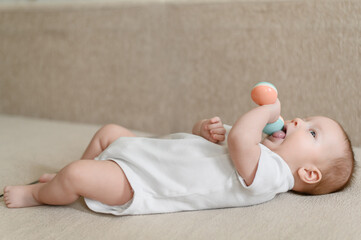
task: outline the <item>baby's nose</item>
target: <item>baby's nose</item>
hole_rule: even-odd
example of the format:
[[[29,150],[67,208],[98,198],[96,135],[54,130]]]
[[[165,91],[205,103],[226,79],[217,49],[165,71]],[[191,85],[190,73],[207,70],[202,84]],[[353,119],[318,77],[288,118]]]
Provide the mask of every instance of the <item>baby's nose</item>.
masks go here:
[[[299,118],[296,118],[290,121],[292,122],[290,123],[294,124],[295,127],[299,127],[302,123],[303,125],[303,120]]]

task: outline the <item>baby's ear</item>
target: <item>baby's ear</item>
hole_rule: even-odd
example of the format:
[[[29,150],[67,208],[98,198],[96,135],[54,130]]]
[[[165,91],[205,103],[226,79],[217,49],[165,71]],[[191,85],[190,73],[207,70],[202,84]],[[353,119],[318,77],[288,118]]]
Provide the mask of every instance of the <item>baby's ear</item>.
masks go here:
[[[318,183],[322,178],[322,175],[320,171],[317,167],[313,166],[308,166],[310,167],[303,167],[298,170],[298,174],[300,179],[304,182],[310,184]]]

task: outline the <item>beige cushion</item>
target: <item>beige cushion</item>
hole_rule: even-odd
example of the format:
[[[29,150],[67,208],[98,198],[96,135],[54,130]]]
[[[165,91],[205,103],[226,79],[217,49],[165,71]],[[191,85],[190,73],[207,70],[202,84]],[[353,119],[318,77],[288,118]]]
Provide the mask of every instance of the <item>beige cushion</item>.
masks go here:
[[[272,201],[259,205],[249,207],[150,215],[118,217],[94,213],[87,208],[82,198],[70,206],[45,206],[17,209],[8,209],[0,198],[0,239],[157,239],[261,239],[345,239],[355,239],[361,236],[360,220],[361,216],[361,179],[356,175],[353,186],[343,192],[322,196],[302,196],[291,193],[286,193],[278,196]],[[0,115],[0,159],[1,165],[0,177],[1,189],[6,185],[26,184],[36,180],[42,173],[59,171],[63,166],[79,158],[93,135],[100,126]],[[354,148],[359,163],[360,161],[361,148]],[[141,136],[145,133],[136,132]]]

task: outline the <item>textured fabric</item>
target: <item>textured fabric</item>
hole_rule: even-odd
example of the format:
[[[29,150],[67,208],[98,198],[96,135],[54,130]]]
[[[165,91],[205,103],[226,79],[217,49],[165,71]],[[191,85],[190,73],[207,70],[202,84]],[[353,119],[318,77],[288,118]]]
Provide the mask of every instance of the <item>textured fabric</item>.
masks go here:
[[[123,137],[118,139],[95,159],[100,160],[113,160],[122,168],[130,183],[134,192],[134,196],[131,202],[127,207],[121,206],[116,207],[104,205],[98,202],[86,199],[87,205],[96,212],[109,213],[116,215],[127,215],[174,212],[245,206],[263,203],[274,198],[276,194],[292,189],[294,182],[292,174],[288,166],[280,156],[275,154],[260,143],[261,153],[255,179],[251,185],[247,186],[237,172],[229,156],[227,146],[212,143],[201,137],[185,133],[177,133],[160,138],[145,138]]]
[[[215,239],[302,239],[306,236],[311,239],[345,239],[358,239],[361,234],[361,211],[356,210],[361,208],[361,187],[360,170],[358,166],[354,180],[350,188],[338,193],[321,196],[301,196],[291,192],[280,194],[271,201],[262,204],[246,207],[162,214],[117,217],[95,213],[89,210],[82,199],[69,206],[43,206],[19,209],[8,209],[0,197],[0,239],[8,240],[69,239],[154,239],[158,240],[169,239],[198,239],[202,240]],[[93,135],[100,126],[51,121],[38,119],[13,117],[0,115],[0,190],[6,185],[16,185],[29,183],[35,180],[44,172],[56,172],[70,162],[79,158]],[[361,148],[354,148],[358,165],[361,166]]]
[[[231,0],[151,0],[147,1],[111,0],[112,4],[94,0],[95,4],[88,4],[83,0],[81,4],[71,3],[61,5],[61,1],[42,1],[49,4],[28,1],[20,7],[13,1],[7,0],[12,7],[3,7],[0,0],[0,52],[3,56],[0,66],[0,113],[102,124],[112,122],[159,135],[175,132],[187,132],[196,120],[219,114],[227,124],[233,124],[238,116],[254,106],[250,94],[253,85],[260,81],[272,82],[278,89],[284,119],[322,115],[331,117],[343,124],[356,146],[361,146],[361,81],[360,32],[361,1],[353,0]]]

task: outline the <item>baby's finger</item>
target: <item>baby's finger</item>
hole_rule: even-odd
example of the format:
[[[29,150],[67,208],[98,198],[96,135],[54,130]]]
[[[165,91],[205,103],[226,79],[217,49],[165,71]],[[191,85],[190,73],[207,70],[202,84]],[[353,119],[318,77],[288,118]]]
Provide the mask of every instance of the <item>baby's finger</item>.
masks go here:
[[[221,128],[217,128],[210,130],[211,135],[212,134],[223,134],[223,136],[226,132],[226,129],[223,127],[219,127]]]
[[[219,134],[212,134],[212,138],[218,141],[224,141],[225,139],[225,135]]]
[[[218,123],[210,124],[208,126],[208,130],[210,130],[218,128],[222,128],[223,126],[224,125],[220,122],[216,122]]]
[[[210,122],[213,123],[211,124],[216,123],[221,121],[219,117],[217,116],[216,116],[212,118],[211,117]]]

